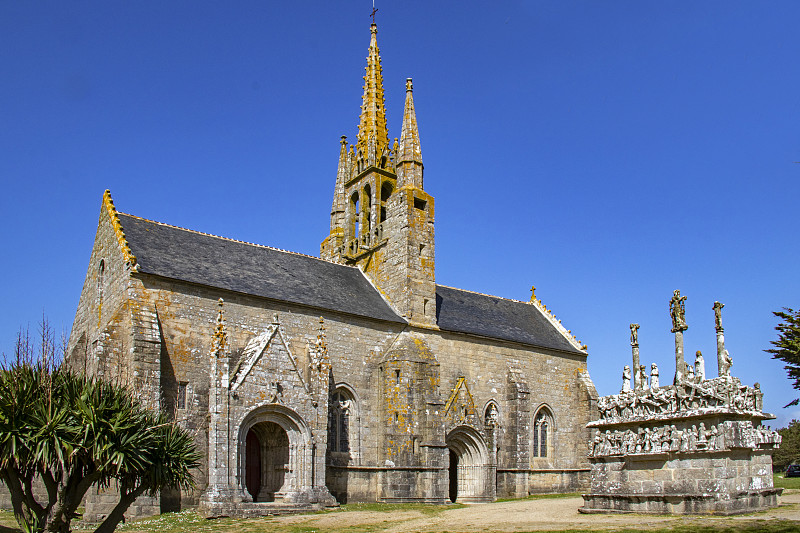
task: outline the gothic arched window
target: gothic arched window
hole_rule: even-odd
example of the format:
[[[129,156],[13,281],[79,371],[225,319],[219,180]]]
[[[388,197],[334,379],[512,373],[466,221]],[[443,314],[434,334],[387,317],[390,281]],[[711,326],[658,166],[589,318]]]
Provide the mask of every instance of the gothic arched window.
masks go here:
[[[552,416],[547,408],[541,408],[538,412],[534,420],[533,445],[533,457],[548,457],[552,448]]]

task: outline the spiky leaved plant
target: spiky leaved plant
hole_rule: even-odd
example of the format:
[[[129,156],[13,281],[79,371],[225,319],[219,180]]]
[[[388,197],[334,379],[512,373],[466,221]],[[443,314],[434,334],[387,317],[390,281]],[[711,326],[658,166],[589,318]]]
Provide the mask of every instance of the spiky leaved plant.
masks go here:
[[[0,477],[9,487],[15,516],[25,532],[49,531],[66,533],[86,492],[95,483],[104,489],[115,484],[121,496],[116,506],[96,531],[113,531],[132,502],[143,493],[152,494],[166,487],[187,488],[193,486],[191,470],[198,465],[199,456],[187,431],[167,419],[165,414],[146,409],[121,385],[95,380],[63,368],[51,368],[41,362],[19,361],[7,367],[0,368]],[[45,486],[45,497],[36,498],[35,484],[37,479]]]

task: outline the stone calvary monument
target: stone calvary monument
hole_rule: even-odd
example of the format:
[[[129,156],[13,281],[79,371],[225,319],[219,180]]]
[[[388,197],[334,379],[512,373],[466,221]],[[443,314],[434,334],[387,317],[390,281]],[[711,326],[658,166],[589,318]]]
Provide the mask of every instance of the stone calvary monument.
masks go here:
[[[725,347],[721,315],[723,304],[714,302],[719,376],[706,380],[704,358],[699,350],[693,366],[684,362],[683,333],[688,327],[685,320],[685,297],[677,289],[669,303],[675,339],[676,370],[673,385],[660,386],[658,366],[652,363],[649,383],[645,364],[640,366],[638,336],[639,324],[630,324],[633,368],[626,365],[623,372],[623,385],[620,393],[599,398],[600,419],[587,424],[593,433],[589,443],[589,458],[591,465],[591,492],[584,497],[583,513],[609,512],[738,514],[775,506],[782,489],[774,488],[771,455],[782,439],[777,432],[761,426],[761,421],[775,417],[763,411],[763,394],[758,383],[751,388],[730,375],[731,359]]]

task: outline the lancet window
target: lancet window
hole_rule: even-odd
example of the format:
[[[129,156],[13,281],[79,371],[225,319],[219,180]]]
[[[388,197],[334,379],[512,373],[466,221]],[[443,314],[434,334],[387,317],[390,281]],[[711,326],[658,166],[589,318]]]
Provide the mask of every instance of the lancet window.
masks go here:
[[[533,444],[533,457],[538,457],[543,458],[551,455],[552,443],[552,416],[547,408],[543,408],[538,411],[534,421]]]

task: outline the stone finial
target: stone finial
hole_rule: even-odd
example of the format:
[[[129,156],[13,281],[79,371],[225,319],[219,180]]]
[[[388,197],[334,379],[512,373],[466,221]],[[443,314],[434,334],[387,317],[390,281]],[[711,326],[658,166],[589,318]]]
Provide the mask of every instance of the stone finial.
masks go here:
[[[319,325],[317,339],[317,346],[319,347],[325,345],[326,341],[325,338],[326,334],[325,333],[324,319],[321,315],[319,318]]]
[[[535,287],[536,286],[532,285],[530,290],[531,292],[531,296],[530,301],[532,302],[536,300],[535,293]]]
[[[224,317],[224,300],[220,297],[218,300],[218,310],[212,344],[212,352],[218,356],[224,352],[227,344],[227,335],[225,330]]]
[[[670,315],[673,323],[672,332],[684,331],[689,328],[685,320],[685,302],[687,298],[686,296],[680,296],[680,290],[675,289],[673,293],[673,296],[670,301]]]

